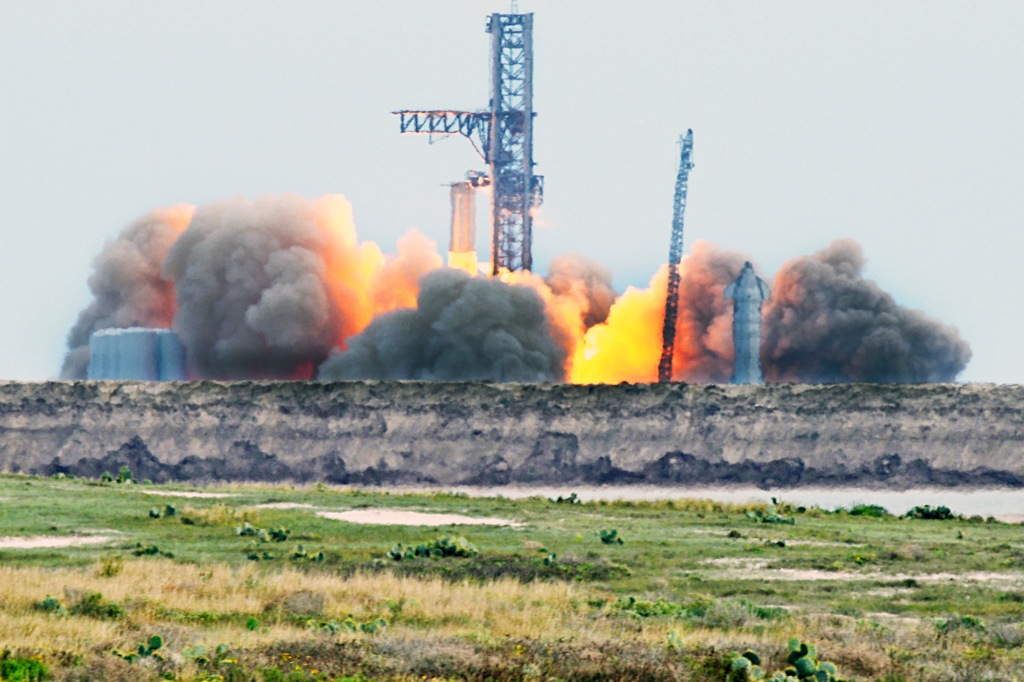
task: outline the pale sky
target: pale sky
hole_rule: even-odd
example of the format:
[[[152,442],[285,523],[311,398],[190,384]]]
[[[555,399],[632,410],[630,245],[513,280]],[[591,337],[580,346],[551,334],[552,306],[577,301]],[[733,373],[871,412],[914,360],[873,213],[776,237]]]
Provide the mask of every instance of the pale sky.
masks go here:
[[[644,284],[667,256],[679,134],[693,127],[696,142],[686,221],[686,249],[700,238],[745,253],[770,277],[789,258],[812,253],[842,236],[857,239],[868,257],[867,274],[901,302],[957,327],[975,354],[960,380],[1024,383],[1024,190],[1024,1],[691,2],[684,1],[520,0],[520,11],[535,11],[535,159],[546,180],[545,208],[534,238],[535,267],[543,273],[553,255],[575,250],[612,268],[618,288]],[[87,300],[91,260],[126,224],[153,207],[283,193],[344,195],[353,203],[359,236],[393,252],[396,238],[413,226],[447,247],[449,204],[446,184],[483,165],[468,143],[455,137],[430,145],[424,137],[400,136],[390,111],[402,108],[486,108],[488,95],[487,13],[509,10],[507,1],[457,0],[192,1],[0,0],[0,379],[41,380],[57,376],[67,331]]]

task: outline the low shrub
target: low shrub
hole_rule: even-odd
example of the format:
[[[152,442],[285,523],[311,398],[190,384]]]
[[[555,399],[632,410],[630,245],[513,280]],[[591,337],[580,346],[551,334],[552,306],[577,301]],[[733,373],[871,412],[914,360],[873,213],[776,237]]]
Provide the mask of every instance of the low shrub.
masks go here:
[[[404,546],[400,543],[394,545],[387,554],[387,558],[398,561],[422,558],[443,558],[454,557],[465,558],[478,556],[479,552],[475,545],[470,544],[464,536],[446,536],[437,539],[432,543],[426,543],[408,547]]]
[[[891,516],[887,509],[879,505],[869,504],[856,504],[848,510],[848,514],[852,516],[862,516],[874,518],[883,518]]]
[[[953,513],[948,507],[940,506],[933,508],[929,505],[912,507],[903,517],[910,519],[933,520],[952,520],[960,517]]]

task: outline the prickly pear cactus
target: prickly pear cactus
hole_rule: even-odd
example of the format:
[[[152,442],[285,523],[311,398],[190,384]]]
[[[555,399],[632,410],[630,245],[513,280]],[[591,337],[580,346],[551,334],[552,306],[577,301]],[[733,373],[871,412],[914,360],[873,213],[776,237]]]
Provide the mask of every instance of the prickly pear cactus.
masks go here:
[[[731,655],[730,662],[730,671],[726,682],[746,682],[754,680],[763,680],[765,676],[764,670],[760,665],[761,659],[755,652],[748,650],[741,655],[735,652]]]
[[[794,637],[788,641],[787,669],[780,671],[775,671],[768,678],[761,664],[761,658],[754,652],[749,650],[741,654],[734,652],[729,657],[729,672],[725,682],[746,682],[750,680],[765,680],[769,682],[845,682],[838,675],[837,667],[829,661],[819,662],[817,658],[818,653],[815,644],[805,643]]]

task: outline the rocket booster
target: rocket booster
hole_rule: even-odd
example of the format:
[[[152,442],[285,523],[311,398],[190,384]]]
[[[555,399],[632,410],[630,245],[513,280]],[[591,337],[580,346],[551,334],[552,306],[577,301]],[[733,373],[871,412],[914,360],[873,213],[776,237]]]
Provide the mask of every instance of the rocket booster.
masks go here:
[[[725,288],[725,297],[734,301],[733,335],[735,352],[734,372],[730,382],[736,384],[756,384],[763,383],[760,361],[762,306],[763,302],[770,299],[770,291],[768,285],[756,275],[749,260],[744,266],[738,278]]]

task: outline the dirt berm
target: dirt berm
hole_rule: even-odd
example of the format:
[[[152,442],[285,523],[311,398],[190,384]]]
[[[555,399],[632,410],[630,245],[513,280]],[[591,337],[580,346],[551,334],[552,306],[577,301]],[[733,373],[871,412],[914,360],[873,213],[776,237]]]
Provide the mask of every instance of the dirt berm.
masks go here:
[[[363,484],[471,484],[544,483],[751,484],[767,487],[804,485],[957,486],[1024,486],[1024,386],[963,385],[796,385],[734,386],[669,384],[599,386],[391,382],[339,383],[292,382],[180,383],[88,382],[4,383],[0,383],[0,470],[97,476],[127,464],[141,481],[284,480]]]

